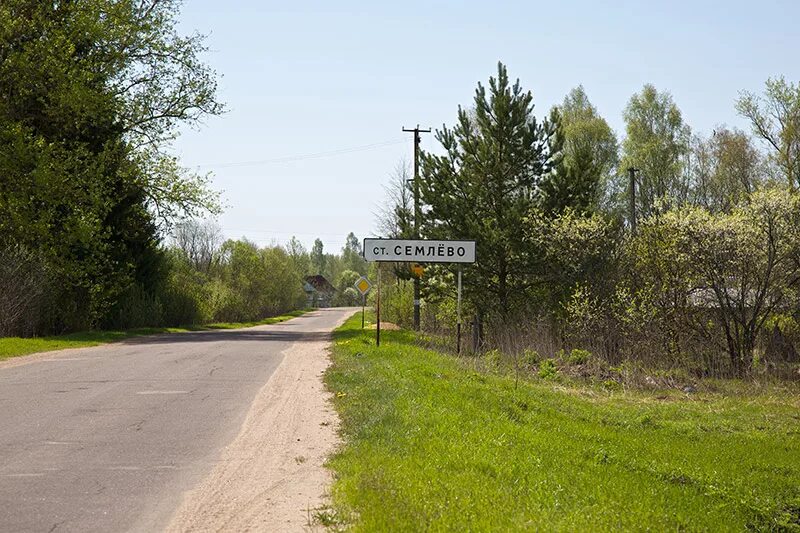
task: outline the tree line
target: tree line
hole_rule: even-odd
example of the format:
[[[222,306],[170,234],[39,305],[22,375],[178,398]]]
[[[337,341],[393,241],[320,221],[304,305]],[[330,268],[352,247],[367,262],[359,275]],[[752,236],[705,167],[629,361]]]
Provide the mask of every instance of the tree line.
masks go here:
[[[303,275],[324,272],[332,282],[363,269],[354,259],[354,235],[341,255],[323,253],[321,241],[308,253],[295,240],[283,246],[259,247],[245,239],[223,241],[217,225],[197,221],[220,213],[218,195],[208,187],[208,177],[184,170],[169,149],[180,127],[197,125],[202,118],[221,114],[225,108],[216,95],[216,75],[200,58],[206,50],[202,34],[181,35],[177,30],[180,0],[97,0],[69,1],[7,0],[0,2],[0,336],[49,334],[100,328],[188,324],[209,321],[251,321],[304,305]]]
[[[665,368],[677,367],[703,375],[742,375],[757,369],[791,366],[797,359],[800,264],[800,208],[797,191],[800,178],[800,87],[781,78],[768,79],[762,94],[742,92],[733,106],[752,126],[751,133],[720,124],[707,137],[692,131],[670,93],[648,84],[631,97],[623,113],[625,134],[621,142],[579,85],[541,119],[534,114],[533,94],[510,80],[506,67],[499,63],[497,75],[477,87],[471,107],[458,109],[456,123],[435,131],[440,150],[421,153],[422,237],[442,239],[476,238],[479,262],[464,269],[464,294],[483,349],[497,347],[519,352],[534,345],[552,354],[564,349],[587,349],[606,364],[638,363]],[[423,281],[428,326],[453,325],[454,268],[428,265]],[[405,167],[390,187],[380,226],[385,236],[407,238],[413,235],[413,207]],[[409,272],[400,265],[394,269],[398,283],[391,293],[407,299]]]

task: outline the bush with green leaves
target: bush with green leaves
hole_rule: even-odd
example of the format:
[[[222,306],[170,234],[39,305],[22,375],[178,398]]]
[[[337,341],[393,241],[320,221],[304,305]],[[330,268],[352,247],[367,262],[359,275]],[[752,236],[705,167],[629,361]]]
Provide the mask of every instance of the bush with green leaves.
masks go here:
[[[582,365],[587,363],[591,357],[591,353],[587,350],[575,348],[571,350],[567,358],[567,362],[573,365]]]
[[[540,363],[539,368],[537,374],[539,378],[544,379],[551,379],[555,378],[558,374],[558,369],[556,363],[553,359],[546,359]]]

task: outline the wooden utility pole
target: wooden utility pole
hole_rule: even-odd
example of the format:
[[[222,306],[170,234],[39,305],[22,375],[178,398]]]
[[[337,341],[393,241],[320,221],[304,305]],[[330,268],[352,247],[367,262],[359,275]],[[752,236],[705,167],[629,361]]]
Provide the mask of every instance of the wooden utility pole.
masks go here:
[[[629,181],[629,220],[632,233],[635,233],[637,224],[636,219],[636,174],[640,170],[634,167],[628,167]]]
[[[413,129],[402,128],[403,132],[414,132],[414,175],[413,182],[414,204],[414,232],[413,239],[420,239],[419,229],[421,216],[421,210],[419,194],[419,161],[420,133],[430,133],[431,129],[421,130],[418,125]],[[414,280],[414,330],[420,330],[420,277],[415,275]]]

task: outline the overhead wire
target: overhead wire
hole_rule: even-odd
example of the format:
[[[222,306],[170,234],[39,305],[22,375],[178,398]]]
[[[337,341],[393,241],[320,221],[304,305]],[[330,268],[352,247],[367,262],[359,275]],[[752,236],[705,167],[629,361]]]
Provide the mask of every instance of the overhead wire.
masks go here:
[[[283,163],[337,156],[389,146],[400,144],[406,142],[406,139],[397,139],[342,149],[314,153],[291,156],[269,159],[234,162],[211,164],[196,165],[196,168],[216,168],[218,169]]]

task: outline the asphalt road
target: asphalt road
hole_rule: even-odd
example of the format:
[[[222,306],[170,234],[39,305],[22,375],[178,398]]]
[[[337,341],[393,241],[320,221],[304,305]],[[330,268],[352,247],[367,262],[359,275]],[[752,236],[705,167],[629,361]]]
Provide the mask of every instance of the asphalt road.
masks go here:
[[[353,309],[323,309],[280,324],[237,330],[173,334],[134,339],[113,345],[35,355],[0,366],[0,531],[156,531],[165,527],[185,492],[201,482],[214,466],[223,447],[235,438],[255,396],[295,343],[327,337],[334,324]]]

